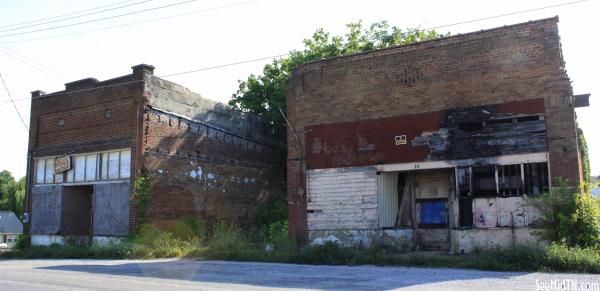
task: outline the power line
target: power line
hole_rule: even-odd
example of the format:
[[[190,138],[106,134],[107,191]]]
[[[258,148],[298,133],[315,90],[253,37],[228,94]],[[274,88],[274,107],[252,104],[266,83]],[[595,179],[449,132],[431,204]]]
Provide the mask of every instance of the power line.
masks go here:
[[[281,57],[289,55],[289,53],[285,53],[287,54],[282,54],[273,56],[265,57],[254,59],[242,61],[226,64],[208,67],[196,69],[193,70],[176,73],[169,74],[160,76],[161,78],[186,74],[203,71],[220,68],[248,63],[254,62],[262,60],[271,59],[279,57]]]
[[[190,73],[203,71],[237,65],[241,64],[254,62],[262,60],[275,58],[285,56],[290,54],[281,54],[272,56],[254,59],[225,64],[214,66],[201,68],[193,70],[182,72],[174,73],[166,75],[156,76],[162,78]],[[113,84],[102,86],[90,88],[71,91],[57,92],[51,94],[38,96],[40,97],[13,99],[17,101],[34,99],[41,98],[51,97],[55,94],[57,95],[70,94],[102,89],[110,87],[119,86],[136,83],[143,82],[142,80],[134,80],[136,81],[131,81]]]
[[[11,25],[7,25],[1,26],[0,27],[1,28],[11,27],[19,25],[33,23],[46,20],[54,19],[66,16],[73,15],[89,11],[91,11],[103,8],[121,4],[134,1],[136,0],[127,0],[115,3],[100,6],[88,9],[72,12],[55,16],[51,17],[33,20],[25,21],[26,22],[16,23]]]
[[[154,1],[152,0],[146,0],[139,2],[120,6],[102,10],[85,14],[73,16],[65,18],[53,20],[45,22],[33,24],[30,24],[25,26],[21,26],[3,30],[0,30],[0,32],[3,32],[23,29],[25,28],[43,25],[58,22],[64,21],[72,19],[79,18],[87,16],[105,12],[119,9],[131,6],[142,4],[147,2]]]
[[[198,1],[199,0],[187,0],[189,1],[184,1],[170,4],[136,11],[122,14],[110,16],[102,18],[85,21],[63,25],[46,28],[16,33],[0,35],[0,37],[6,37],[27,34],[44,31],[52,30],[67,27],[96,22],[126,16],[162,9],[180,5]]]
[[[541,7],[524,10],[513,12],[497,15],[481,18],[475,19],[459,22],[426,28],[422,30],[428,30],[447,27],[476,22],[486,20],[498,18],[515,15],[527,13],[552,8],[570,5],[588,1],[590,0],[579,0],[577,1],[567,2],[558,4]]]
[[[8,44],[41,40],[54,38],[75,35],[86,33],[106,30],[116,28],[124,27],[139,24],[158,21],[163,20],[184,16],[213,11],[244,5],[261,1],[263,0],[252,0],[248,1],[225,5],[204,9],[162,17],[154,18],[146,20],[118,25],[111,26],[100,28],[69,33],[62,34],[45,37],[36,38],[21,40],[5,42],[1,44]]]
[[[427,30],[474,22],[495,18],[535,11],[578,3],[589,1],[587,0],[581,0],[577,1],[569,2],[554,5],[513,12],[499,15],[476,19],[444,25],[423,29]],[[180,75],[203,71],[220,68],[258,61],[262,60],[275,58],[289,55],[289,53],[253,59],[231,63],[197,69],[164,75],[157,77],[167,77]],[[118,86],[139,82],[143,82],[141,80],[133,81],[115,84],[97,87],[73,91],[57,92],[52,94],[68,94],[101,89],[109,87]],[[44,95],[34,98],[40,98],[51,97],[50,93],[49,96]],[[15,99],[18,100],[28,100],[32,98]],[[244,2],[245,3],[261,1],[259,0]]]
[[[42,64],[16,51],[4,46],[0,45],[0,51],[6,55],[20,62],[33,68],[34,69],[58,79],[59,76],[67,78],[69,77],[65,75]]]
[[[7,86],[3,77],[0,72],[0,79],[1,79],[5,89],[14,107],[14,108],[20,119],[27,131],[29,131],[29,129],[27,125],[14,102],[9,90],[8,90]]]

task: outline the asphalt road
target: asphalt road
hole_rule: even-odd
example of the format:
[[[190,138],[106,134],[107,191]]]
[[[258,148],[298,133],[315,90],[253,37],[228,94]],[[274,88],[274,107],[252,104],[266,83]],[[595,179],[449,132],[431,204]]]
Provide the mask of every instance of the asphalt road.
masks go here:
[[[361,266],[318,266],[266,263],[178,260],[170,260],[8,260],[0,261],[0,290],[255,290],[278,289],[316,289],[373,290],[394,289],[425,290],[562,290],[560,289],[543,289],[543,284],[575,282],[577,289],[561,289],[565,290],[600,290],[600,275],[497,272],[451,269]]]

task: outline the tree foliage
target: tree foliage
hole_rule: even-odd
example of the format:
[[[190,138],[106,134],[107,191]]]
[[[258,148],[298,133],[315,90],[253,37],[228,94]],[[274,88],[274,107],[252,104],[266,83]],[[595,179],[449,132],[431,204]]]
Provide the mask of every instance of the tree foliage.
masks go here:
[[[582,172],[584,185],[584,189],[586,192],[591,190],[595,185],[592,185],[591,176],[591,171],[589,158],[587,142],[584,134],[582,130],[578,128],[579,147],[582,163]]]
[[[264,66],[262,75],[251,75],[245,80],[239,82],[239,88],[229,101],[229,105],[241,110],[261,115],[270,125],[274,134],[281,142],[279,147],[283,163],[285,160],[286,127],[284,119],[278,109],[286,110],[286,93],[288,81],[295,68],[304,63],[314,60],[351,54],[395,46],[408,44],[419,41],[429,40],[444,36],[433,30],[424,31],[417,28],[411,28],[403,30],[395,26],[391,26],[385,21],[377,22],[366,28],[360,22],[347,24],[348,32],[342,36],[332,35],[321,28],[315,31],[311,38],[304,39],[304,50],[292,50],[287,57],[276,59]]]
[[[21,178],[20,180],[16,181],[10,172],[5,170],[0,173],[0,210],[8,211],[12,211],[19,217],[21,216],[24,210],[25,184],[25,177]]]
[[[145,222],[147,209],[149,202],[151,194],[150,189],[150,177],[149,173],[144,169],[139,176],[135,179],[134,184],[134,188],[133,195],[130,202],[136,207],[136,224],[138,228],[142,226]]]
[[[561,178],[559,181],[559,187],[555,187],[548,193],[533,199],[533,205],[541,210],[542,216],[542,227],[547,230],[547,238],[555,242],[564,244],[570,247],[585,247],[600,248],[600,200],[595,198],[589,193],[580,193],[579,189],[567,186],[567,181]]]

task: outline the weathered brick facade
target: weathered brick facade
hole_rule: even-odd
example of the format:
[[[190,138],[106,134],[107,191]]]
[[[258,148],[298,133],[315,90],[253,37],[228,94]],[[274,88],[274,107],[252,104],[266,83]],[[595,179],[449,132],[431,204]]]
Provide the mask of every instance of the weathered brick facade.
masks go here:
[[[95,204],[109,208],[92,210],[107,216],[108,223],[120,223],[122,215],[128,216],[126,228],[133,229],[136,224],[136,210],[133,203],[128,202],[133,193],[132,185],[142,171],[148,171],[151,183],[151,195],[147,219],[155,223],[190,216],[200,216],[210,221],[220,219],[244,224],[249,212],[281,187],[280,177],[273,169],[273,141],[259,117],[235,111],[222,104],[205,99],[183,87],[154,76],[152,65],[133,66],[133,74],[101,82],[90,78],[66,84],[66,90],[49,94],[39,91],[32,92],[28,169],[28,191],[27,212],[31,213],[31,221],[36,223],[36,235],[57,236],[66,235],[62,230],[72,226],[64,224],[69,214],[60,208],[71,208],[68,213],[75,213],[72,206],[64,201],[65,197],[90,191]],[[87,153],[84,164],[87,177],[79,181],[74,173],[54,173],[52,160],[58,162],[58,157],[70,157]],[[120,179],[110,180],[109,165],[110,151],[121,151],[115,154],[120,164],[117,174]],[[111,225],[90,225],[92,235],[118,235],[105,232]],[[35,212],[40,206],[55,207],[57,212]],[[45,228],[42,215],[59,224]],[[110,217],[113,209],[121,209],[118,217]],[[46,170],[37,169],[40,158]],[[127,203],[125,213],[119,203]],[[87,185],[93,185],[95,190],[86,190]],[[75,167],[75,159],[71,157],[71,167]],[[130,154],[130,163],[124,156]],[[95,168],[87,169],[92,162]],[[36,177],[44,174],[45,180]],[[34,202],[34,196],[41,200]]]
[[[153,220],[167,220],[200,214],[204,218],[213,222],[218,219],[244,223],[250,212],[261,202],[267,199],[281,185],[273,170],[272,163],[273,151],[272,147],[231,133],[213,126],[152,109],[146,112],[144,120],[143,163],[152,178],[151,191],[153,195],[149,209],[149,217]]]
[[[562,57],[558,28],[558,17],[551,18],[459,35],[392,48],[311,62],[298,68],[290,80],[287,95],[287,115],[295,134],[288,133],[288,191],[290,232],[300,241],[307,241],[307,206],[305,195],[308,186],[306,182],[307,159],[314,151],[310,150],[313,140],[307,140],[312,128],[340,124],[340,129],[351,127],[358,121],[371,121],[375,123],[405,116],[419,116],[426,125],[430,114],[456,109],[505,104],[530,100],[542,100],[547,134],[547,148],[551,177],[562,176],[577,184],[581,177],[578,153],[573,94]],[[394,134],[384,133],[389,127],[381,126],[379,132],[375,125],[364,138],[366,145],[374,142],[372,138],[385,136],[393,144]],[[384,164],[389,162],[366,160],[344,165],[344,167]],[[361,148],[360,138],[357,147],[348,149],[360,155],[362,151],[378,151],[376,140],[374,149]],[[332,160],[324,161],[317,160],[311,164],[330,164]],[[336,138],[335,130],[330,133],[331,140]],[[389,156],[394,156],[394,152],[385,152]]]

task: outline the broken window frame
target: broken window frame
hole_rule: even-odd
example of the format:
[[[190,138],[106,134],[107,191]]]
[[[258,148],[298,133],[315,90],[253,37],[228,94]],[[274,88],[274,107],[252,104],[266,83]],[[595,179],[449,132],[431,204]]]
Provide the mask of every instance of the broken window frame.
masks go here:
[[[471,196],[476,197],[494,197],[498,195],[498,176],[497,167],[494,165],[478,165],[476,166],[471,166],[470,174],[471,192]],[[486,174],[486,171],[488,175],[477,175],[480,174]],[[481,171],[477,171],[474,169],[481,169]],[[476,179],[480,179],[477,182],[476,181]],[[490,168],[492,171],[490,172]],[[484,185],[489,184],[491,185]]]
[[[455,170],[457,182],[455,186],[459,205],[458,212],[458,227],[472,227],[474,224],[473,217],[473,207],[474,198],[533,196],[540,195],[549,191],[550,185],[549,161],[543,162],[531,162],[511,163],[492,165],[486,165],[495,167],[496,195],[478,195],[474,193],[474,181],[473,168],[482,166],[455,167]],[[516,186],[517,191],[510,190],[507,195],[505,184],[506,179],[501,179],[507,175],[503,175],[505,168],[512,172],[513,167],[515,174],[511,177],[519,177],[519,182]],[[509,187],[513,185],[509,178]],[[461,181],[460,171],[464,177]],[[538,169],[532,170],[533,166]],[[470,191],[466,192],[467,188]]]

